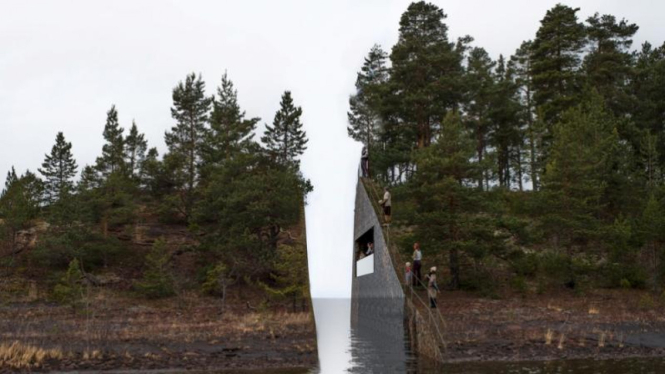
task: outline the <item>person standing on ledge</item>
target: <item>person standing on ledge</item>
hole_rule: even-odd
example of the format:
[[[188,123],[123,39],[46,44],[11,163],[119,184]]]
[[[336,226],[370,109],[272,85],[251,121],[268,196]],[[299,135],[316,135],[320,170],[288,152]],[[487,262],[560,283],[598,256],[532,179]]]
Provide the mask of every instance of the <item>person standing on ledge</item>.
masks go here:
[[[414,245],[413,262],[414,260],[413,267],[413,280],[414,286],[419,286],[421,282],[421,266],[422,254],[420,248],[420,244],[416,242]]]
[[[437,294],[440,291],[436,282],[436,267],[432,267],[426,278],[428,278],[428,294],[431,308],[437,308],[437,304],[436,300]]]
[[[384,187],[384,194],[383,199],[379,201],[379,204],[383,207],[384,213],[384,217],[385,221],[384,225],[388,225],[391,221],[391,195],[388,189],[388,187]]]
[[[370,177],[369,176],[369,154],[368,149],[365,145],[362,150],[361,157],[361,162],[362,176],[366,178]]]
[[[413,275],[412,271],[411,264],[410,262],[406,262],[405,267],[405,285],[408,287],[412,286],[413,281],[412,279]]]

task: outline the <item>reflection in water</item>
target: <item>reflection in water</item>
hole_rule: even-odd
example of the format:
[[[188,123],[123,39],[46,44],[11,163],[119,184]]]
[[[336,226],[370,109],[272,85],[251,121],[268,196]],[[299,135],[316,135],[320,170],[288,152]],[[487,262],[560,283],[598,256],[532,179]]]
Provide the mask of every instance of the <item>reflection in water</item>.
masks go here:
[[[660,374],[665,373],[665,359],[625,359],[623,360],[612,360],[604,361],[584,360],[556,361],[536,363],[476,363],[451,365],[442,367],[439,372],[449,374],[569,374]]]
[[[350,317],[351,299],[312,299],[316,324],[317,336],[317,343],[319,355],[319,368],[318,372],[322,374],[338,374],[347,372],[351,367],[351,360],[350,343],[351,339],[350,324]]]
[[[408,351],[404,333],[402,304],[400,300],[378,299],[374,300],[370,303],[365,303],[361,306],[353,328],[351,328],[351,301],[347,299],[314,299],[313,303],[317,330],[317,337],[320,366],[318,373],[328,374],[352,373],[357,374],[386,373],[407,373],[414,372],[415,360],[411,359]]]
[[[358,319],[351,329],[351,299],[314,299],[313,303],[316,322],[320,368],[314,373],[329,374],[415,373],[422,374],[439,373],[454,374],[665,374],[665,359],[631,359],[612,361],[578,360],[523,363],[499,363],[495,362],[442,365],[437,368],[425,367],[422,363],[418,364],[409,351],[405,335],[400,333],[403,317],[392,308],[391,301],[369,303],[371,309],[359,310]],[[376,316],[369,320],[362,320],[371,315]]]
[[[407,347],[407,341],[405,337],[404,318],[404,301],[402,297],[386,298],[373,298],[365,297],[357,305],[352,300],[352,316],[351,320],[352,334],[351,352],[353,359],[353,366],[348,372],[355,373],[401,373],[410,372],[414,368],[409,368],[415,361],[409,359],[410,353]]]

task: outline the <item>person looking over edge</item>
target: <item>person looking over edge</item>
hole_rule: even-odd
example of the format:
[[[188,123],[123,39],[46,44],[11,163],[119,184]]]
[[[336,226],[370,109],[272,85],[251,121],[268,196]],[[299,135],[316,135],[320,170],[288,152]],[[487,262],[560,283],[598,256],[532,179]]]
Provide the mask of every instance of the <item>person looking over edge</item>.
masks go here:
[[[429,272],[426,278],[428,278],[428,294],[431,308],[437,308],[437,304],[436,300],[437,294],[440,291],[436,282],[436,267],[432,267]]]
[[[369,242],[367,247],[366,254],[367,255],[373,254],[374,251],[373,242]]]
[[[362,152],[361,155],[361,162],[362,176],[366,178],[369,177],[369,154],[368,150],[366,146],[363,146]]]
[[[379,200],[379,204],[383,206],[385,223],[384,225],[388,225],[391,221],[391,195],[388,189],[388,187],[384,187],[384,195],[382,200]]]
[[[413,262],[414,260],[413,267],[413,274],[414,272],[413,278],[414,286],[418,286],[421,282],[421,266],[422,254],[420,248],[420,243],[414,243]]]

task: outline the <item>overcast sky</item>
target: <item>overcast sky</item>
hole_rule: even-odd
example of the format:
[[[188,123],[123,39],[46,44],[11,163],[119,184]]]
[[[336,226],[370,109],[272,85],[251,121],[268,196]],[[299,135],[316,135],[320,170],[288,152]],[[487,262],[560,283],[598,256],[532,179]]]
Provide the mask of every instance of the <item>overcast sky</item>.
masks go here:
[[[291,90],[296,104],[303,107],[303,119],[310,142],[301,167],[316,189],[309,198],[307,211],[308,245],[313,296],[321,297],[344,297],[350,295],[352,229],[356,171],[360,146],[346,138],[346,104],[364,56],[375,42],[389,50],[397,39],[399,18],[410,2],[397,0],[261,1],[147,1],[124,0],[104,1],[78,0],[46,1],[0,0],[0,184],[13,164],[20,173],[27,169],[35,171],[53,144],[57,131],[63,131],[80,166],[93,163],[101,150],[106,111],[115,103],[121,124],[128,129],[133,119],[152,145],[164,151],[163,133],[175,123],[170,117],[171,89],[190,72],[202,73],[209,94],[213,93],[226,70],[239,92],[239,103],[250,117],[258,116],[270,124],[284,90]],[[470,0],[433,1],[446,11],[451,39],[468,34],[475,38],[474,45],[485,47],[494,58],[513,53],[523,40],[532,39],[543,16],[558,1],[514,0],[492,1]],[[625,18],[640,25],[635,46],[646,40],[660,46],[665,36],[662,24],[665,3],[658,0],[579,0],[561,2],[581,9],[581,20],[597,11]]]

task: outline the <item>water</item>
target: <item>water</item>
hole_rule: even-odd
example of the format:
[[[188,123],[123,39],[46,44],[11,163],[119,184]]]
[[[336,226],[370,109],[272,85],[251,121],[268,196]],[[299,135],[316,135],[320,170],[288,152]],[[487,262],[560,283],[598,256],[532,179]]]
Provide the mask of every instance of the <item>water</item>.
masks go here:
[[[408,348],[408,343],[404,338],[396,339],[373,328],[364,328],[361,322],[357,328],[351,328],[351,301],[347,299],[314,299],[313,303],[317,328],[317,335],[320,365],[313,373],[328,374],[352,373],[357,374],[384,374],[397,373],[420,374],[440,373],[451,374],[661,374],[665,373],[665,358],[608,360],[609,361],[581,360],[538,362],[500,363],[496,362],[452,364],[436,366],[422,362],[417,362]],[[380,321],[389,330],[389,326],[400,321]],[[402,318],[397,315],[393,315],[394,319]]]
[[[556,361],[536,363],[495,363],[459,364],[440,367],[437,372],[449,374],[558,374],[660,374],[665,373],[665,359],[661,358],[656,358],[652,359],[632,359],[597,361],[589,360]]]

